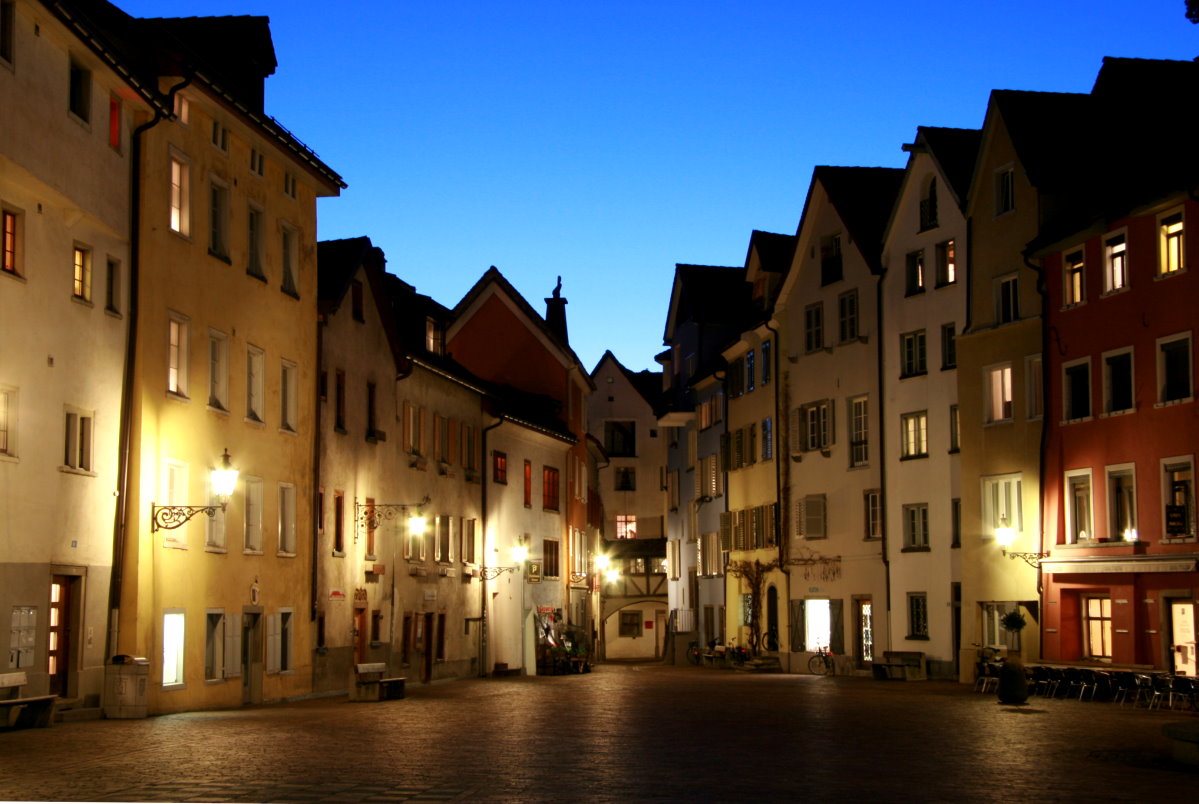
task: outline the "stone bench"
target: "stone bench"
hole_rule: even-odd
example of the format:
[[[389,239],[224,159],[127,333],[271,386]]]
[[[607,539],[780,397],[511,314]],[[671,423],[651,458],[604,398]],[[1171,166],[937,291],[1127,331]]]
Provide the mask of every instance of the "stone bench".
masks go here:
[[[355,680],[350,692],[350,701],[375,701],[405,698],[406,677],[395,677],[383,678],[387,671],[387,663],[360,663],[355,665]]]
[[[0,690],[5,690],[8,697],[0,698],[0,726],[16,728],[49,727],[53,722],[58,700],[58,695],[30,696],[21,697],[21,688],[27,684],[27,677],[24,671],[0,674]]]
[[[872,671],[875,678],[882,680],[892,679],[903,680],[926,680],[927,676],[924,663],[924,653],[915,651],[885,651],[883,660],[874,662]]]

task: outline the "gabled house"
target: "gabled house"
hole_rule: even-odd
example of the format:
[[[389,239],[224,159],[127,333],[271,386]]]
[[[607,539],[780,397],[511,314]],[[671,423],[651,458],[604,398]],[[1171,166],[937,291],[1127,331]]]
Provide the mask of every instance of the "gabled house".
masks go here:
[[[720,352],[752,321],[751,290],[743,267],[717,267],[679,264],[676,268],[664,333],[667,350],[656,357],[663,368],[663,410],[657,422],[665,433],[667,445],[666,479],[667,497],[666,533],[670,560],[669,595],[672,653],[676,662],[683,663],[688,642],[724,644],[731,635],[727,628],[725,575],[729,547],[721,542],[721,516],[728,510],[724,488],[725,472],[720,450],[725,432],[726,397],[722,377],[725,364]]]
[[[454,308],[445,339],[447,354],[475,375],[497,387],[497,401],[483,427],[481,445],[491,473],[484,483],[482,575],[490,583],[485,669],[553,672],[557,654],[588,648],[593,613],[589,588],[595,581],[590,565],[588,526],[589,466],[595,455],[587,446],[587,408],[594,385],[568,343],[564,299],[558,286],[546,301],[547,316],[540,316],[495,267],[490,268]]]
[[[1199,88],[1199,66],[1193,62],[1105,59],[1091,94],[1093,111],[1086,121],[1091,154],[1102,157],[1109,170],[1087,201],[1045,222],[1028,251],[1041,270],[1046,330],[1053,335],[1045,359],[1046,408],[1042,526],[1045,537],[1039,564],[1043,583],[1042,656],[1049,661],[1149,667],[1186,676],[1196,675],[1195,600],[1199,588],[1195,503],[1195,388],[1194,309],[1199,297],[1199,249],[1189,230],[1199,217],[1193,189],[1199,177],[1191,127],[1151,114],[1165,98],[1194,100]],[[1126,112],[1108,126],[1107,111],[1117,105]]]
[[[881,470],[884,446],[879,415],[879,379],[878,278],[881,273],[882,237],[905,172],[897,169],[823,166],[815,168],[798,228],[793,262],[777,298],[774,317],[782,334],[780,353],[788,422],[785,459],[791,462],[783,498],[787,506],[782,582],[788,607],[783,667],[805,668],[810,654],[824,647],[834,652],[839,672],[865,671],[903,626],[899,611],[888,616]]]
[[[882,356],[881,399],[887,441],[881,455],[887,564],[890,569],[891,611],[907,615],[907,628],[892,631],[892,649],[924,653],[929,676],[957,678],[960,630],[958,616],[961,597],[960,547],[961,543],[956,338],[965,323],[965,255],[968,251],[965,203],[981,133],[976,130],[918,127],[914,141],[903,148],[910,154],[902,183],[883,241],[884,272],[880,280],[881,344]]]
[[[589,402],[589,435],[603,445],[605,458],[598,471],[600,496],[604,503],[602,549],[605,578],[601,579],[600,654],[605,659],[660,659],[667,648],[667,559],[665,531],[666,495],[664,476],[666,461],[666,439],[660,434],[657,419],[662,383],[661,372],[631,372],[608,350],[590,373],[596,389]],[[671,572],[677,571],[678,563],[668,565]]]

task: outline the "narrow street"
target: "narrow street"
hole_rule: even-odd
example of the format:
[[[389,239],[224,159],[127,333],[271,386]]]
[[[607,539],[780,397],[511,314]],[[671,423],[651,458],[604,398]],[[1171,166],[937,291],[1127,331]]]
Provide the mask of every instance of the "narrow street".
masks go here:
[[[1106,703],[1035,699],[1026,707],[1001,706],[994,698],[948,682],[881,682],[856,678],[742,674],[731,671],[646,665],[607,665],[586,676],[486,679],[410,688],[405,700],[358,705],[336,698],[239,710],[163,716],[140,721],[95,721],[0,733],[0,799],[127,801],[579,801],[811,800],[878,801],[1163,801],[1194,789],[1196,774],[1172,763],[1161,724],[1195,717],[1194,713],[1151,711]]]

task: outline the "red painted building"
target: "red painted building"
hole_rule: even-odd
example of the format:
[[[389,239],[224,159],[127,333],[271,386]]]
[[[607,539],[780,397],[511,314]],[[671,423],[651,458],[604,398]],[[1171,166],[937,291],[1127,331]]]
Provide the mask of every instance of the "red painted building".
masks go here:
[[[1199,443],[1199,413],[1195,401],[1195,335],[1199,297],[1199,239],[1186,229],[1199,224],[1199,204],[1183,192],[1167,195],[1062,238],[1045,250],[1042,264],[1046,298],[1045,379],[1046,383],[1043,524],[1051,555],[1043,560],[1043,656],[1047,661],[1095,661],[1119,666],[1138,665],[1195,674],[1195,599],[1199,594],[1199,545],[1196,541],[1195,464]]]

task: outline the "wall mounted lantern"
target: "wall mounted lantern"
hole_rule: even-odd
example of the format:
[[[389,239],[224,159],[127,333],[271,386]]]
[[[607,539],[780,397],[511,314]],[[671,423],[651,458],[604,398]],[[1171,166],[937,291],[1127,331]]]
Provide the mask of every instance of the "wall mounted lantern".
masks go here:
[[[236,487],[239,473],[231,464],[231,458],[226,447],[222,458],[221,466],[210,473],[210,482],[213,493],[218,497],[221,503],[210,505],[178,505],[158,506],[152,502],[152,515],[151,532],[167,529],[179,528],[197,514],[203,513],[212,519],[218,510],[226,511],[228,500]]]
[[[1021,552],[1013,551],[1009,552],[1008,548],[1014,543],[1015,531],[1008,524],[1006,517],[1002,515],[999,526],[995,528],[994,534],[1003,554],[1012,560],[1019,558],[1034,568],[1038,568],[1042,560],[1050,555],[1048,552]]]

